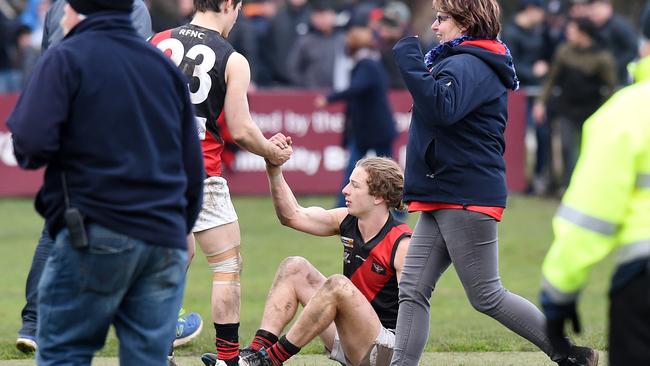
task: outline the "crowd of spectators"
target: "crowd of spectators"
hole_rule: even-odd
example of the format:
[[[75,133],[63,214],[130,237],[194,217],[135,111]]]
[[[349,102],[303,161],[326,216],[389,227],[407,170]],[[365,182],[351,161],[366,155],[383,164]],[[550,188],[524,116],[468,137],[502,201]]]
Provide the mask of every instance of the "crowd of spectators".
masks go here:
[[[611,0],[512,0],[517,5],[515,14],[504,22],[501,38],[510,48],[521,84],[528,97],[528,144],[532,152],[530,192],[538,194],[560,193],[567,184],[578,153],[582,123],[618,87],[629,83],[628,65],[637,57],[639,35],[634,27],[636,20],[616,14]],[[392,89],[405,88],[392,56],[392,47],[402,37],[409,34],[426,34],[429,30],[412,28],[412,2],[393,0],[245,0],[238,20],[228,39],[251,63],[253,88],[306,88],[336,91],[348,89],[354,59],[345,45],[346,33],[351,28],[364,27],[372,31],[374,38],[372,46],[385,70]],[[20,90],[40,53],[43,17],[51,2],[65,0],[0,0],[0,93]],[[192,18],[193,0],[147,0],[155,32],[185,23]],[[425,43],[424,48],[433,46]]]
[[[532,153],[532,171],[529,189],[530,193],[561,195],[568,184],[579,153],[582,126],[585,120],[602,105],[617,88],[631,83],[627,66],[637,58],[640,37],[630,20],[616,13],[611,0],[574,0],[564,1],[520,0],[515,14],[505,26],[501,38],[510,47],[522,86],[528,97],[528,144]]]
[[[253,81],[256,87],[269,87],[343,89],[347,87],[352,64],[345,49],[345,35],[350,26],[370,26],[376,35],[376,43],[390,76],[390,85],[395,88],[403,86],[390,52],[393,44],[406,33],[411,19],[410,9],[406,4],[398,1],[389,2],[381,0],[347,2],[345,6],[339,2],[328,0],[245,0],[241,14],[229,39],[236,49],[248,59],[251,65]],[[42,27],[44,15],[53,0],[0,0],[0,93],[20,90],[41,49]],[[184,24],[192,18],[193,0],[145,0],[149,7],[154,32]]]

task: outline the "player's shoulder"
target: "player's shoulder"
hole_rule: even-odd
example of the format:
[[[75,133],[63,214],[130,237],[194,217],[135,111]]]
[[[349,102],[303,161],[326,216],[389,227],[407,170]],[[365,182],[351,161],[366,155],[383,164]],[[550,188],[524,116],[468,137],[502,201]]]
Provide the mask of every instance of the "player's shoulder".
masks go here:
[[[226,58],[226,73],[229,77],[236,76],[234,77],[241,76],[250,75],[250,66],[248,60],[241,54],[235,51],[234,51]]]
[[[348,213],[347,213],[340,222],[339,227],[340,233],[344,233],[349,230],[356,231],[357,227],[358,219],[354,216],[353,216]]]
[[[148,41],[153,44],[156,45],[162,41],[167,39],[172,38],[174,33],[178,28],[172,28],[154,34],[154,35],[150,37]]]
[[[395,217],[393,213],[391,213],[391,232],[392,232],[398,236],[400,236],[404,235],[409,236],[411,235],[413,231],[412,229],[407,223],[403,222]]]

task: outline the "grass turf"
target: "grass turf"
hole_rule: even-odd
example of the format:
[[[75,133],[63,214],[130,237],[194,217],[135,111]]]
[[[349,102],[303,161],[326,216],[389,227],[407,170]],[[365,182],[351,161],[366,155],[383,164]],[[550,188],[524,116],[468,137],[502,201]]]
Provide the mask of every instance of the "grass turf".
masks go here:
[[[234,197],[234,203],[240,219],[244,265],[242,285],[241,343],[245,344],[250,340],[258,326],[267,292],[273,278],[277,264],[286,256],[297,255],[306,257],[326,275],[340,272],[342,253],[340,242],[334,238],[317,238],[279,226],[269,197]],[[475,311],[468,302],[462,287],[451,267],[439,282],[431,302],[430,337],[426,348],[427,352],[505,352],[538,351],[534,346],[511,332],[490,318]],[[28,358],[14,348],[16,332],[20,325],[20,311],[24,303],[24,286],[34,249],[42,227],[42,221],[33,210],[32,201],[21,199],[0,199],[0,289],[0,360]],[[552,239],[550,222],[558,202],[533,198],[513,196],[510,200],[503,222],[500,226],[500,268],[502,280],[506,288],[536,303],[539,288],[541,263]],[[184,306],[189,311],[199,312],[206,321],[202,334],[194,341],[176,351],[179,356],[197,355],[213,349],[214,333],[211,325],[209,305],[211,278],[205,259],[199,249],[188,275]],[[584,331],[577,341],[600,349],[605,349],[606,297],[612,266],[609,261],[598,266],[593,272],[588,286],[582,294],[580,305]],[[301,204],[328,207],[334,202],[332,197],[310,197],[299,199]],[[107,357],[116,356],[118,343],[112,332],[106,345],[99,355]],[[321,353],[322,345],[317,341],[307,346],[302,353]],[[411,215],[409,222],[414,226],[417,215]],[[440,363],[474,365],[469,363]],[[537,357],[531,354],[531,361]]]

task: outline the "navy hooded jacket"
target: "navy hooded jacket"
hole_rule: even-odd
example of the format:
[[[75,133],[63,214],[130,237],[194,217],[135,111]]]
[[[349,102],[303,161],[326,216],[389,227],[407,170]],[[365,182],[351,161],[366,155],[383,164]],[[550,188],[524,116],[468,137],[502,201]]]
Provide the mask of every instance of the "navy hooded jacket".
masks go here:
[[[75,27],[61,43],[49,49],[42,57],[8,121],[13,137],[15,154],[21,167],[31,169],[47,165],[43,185],[36,199],[36,210],[45,217],[50,234],[54,237],[63,226],[64,203],[61,172],[65,173],[71,206],[77,208],[90,220],[122,234],[154,245],[186,249],[186,235],[192,228],[201,206],[203,174],[203,164],[193,111],[184,77],[170,60],[135,32],[128,12],[102,12],[91,15]]]
[[[394,55],[408,89],[414,100],[413,112],[407,148],[404,201],[409,202],[416,201],[500,207],[505,207],[507,195],[503,154],[505,150],[504,134],[507,118],[507,101],[508,89],[514,89],[517,82],[511,57],[507,54],[505,46],[495,41],[473,41],[454,46],[444,45],[442,51],[434,60],[430,72],[426,66],[417,37],[409,37],[401,40],[394,46]]]

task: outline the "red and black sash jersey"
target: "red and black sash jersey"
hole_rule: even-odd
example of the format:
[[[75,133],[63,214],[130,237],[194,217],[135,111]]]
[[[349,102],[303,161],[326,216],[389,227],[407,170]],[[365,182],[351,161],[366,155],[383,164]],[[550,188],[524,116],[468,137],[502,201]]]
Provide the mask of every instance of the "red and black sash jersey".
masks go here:
[[[385,224],[377,235],[366,243],[364,243],[358,227],[358,218],[348,215],[342,222],[340,226],[341,239],[344,249],[344,273],[363,294],[371,304],[384,327],[390,329],[395,329],[398,310],[398,283],[394,264],[395,254],[399,243],[403,238],[411,236],[412,232],[409,226],[398,221],[391,214]]]
[[[197,119],[197,126],[204,157],[206,171],[208,176],[221,176],[221,153],[224,147],[222,135],[217,120],[223,117],[223,107],[226,93],[225,70],[228,58],[234,51],[233,47],[216,31],[191,24],[187,24],[180,27],[164,31],[153,36],[150,41],[155,46],[165,53],[179,68],[187,77],[191,101],[194,105]]]

